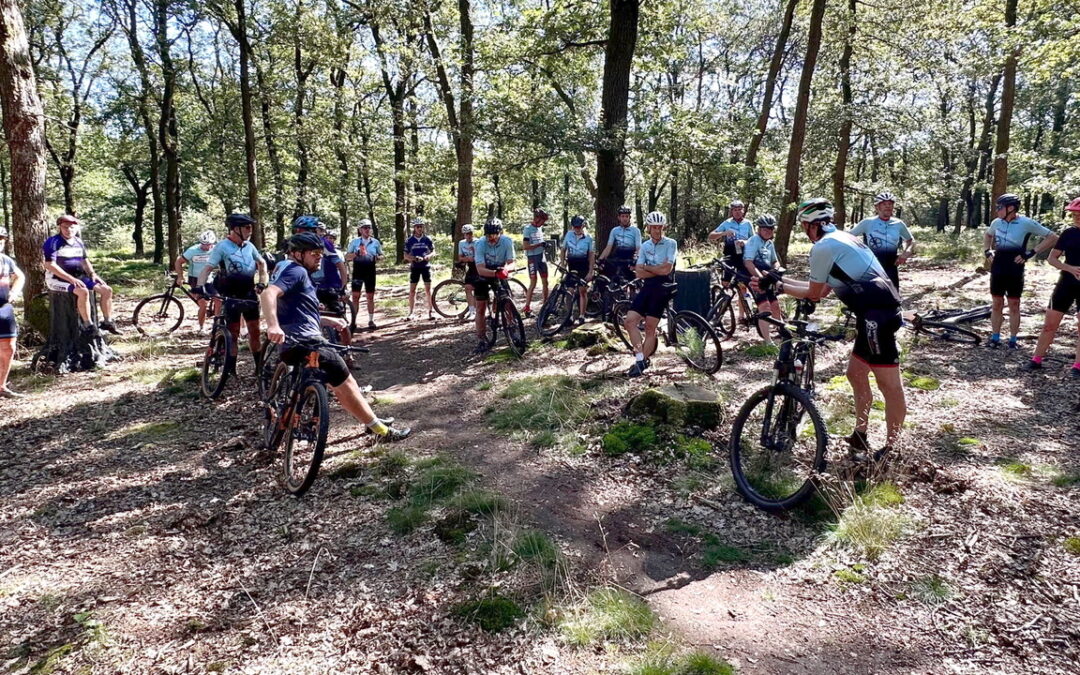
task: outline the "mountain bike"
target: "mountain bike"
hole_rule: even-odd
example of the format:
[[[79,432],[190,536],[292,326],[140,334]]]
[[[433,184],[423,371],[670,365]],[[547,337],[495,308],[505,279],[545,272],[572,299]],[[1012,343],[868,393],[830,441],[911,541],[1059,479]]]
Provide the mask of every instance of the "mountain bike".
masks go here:
[[[552,264],[563,273],[563,279],[551,290],[547,301],[543,305],[537,315],[537,331],[543,337],[551,337],[563,330],[570,324],[575,313],[580,313],[580,302],[579,289],[587,284],[579,273],[563,267],[556,263]]]
[[[367,348],[316,342],[303,342],[287,339],[283,347],[303,347],[311,350],[302,366],[290,366],[282,361],[277,361],[263,400],[264,418],[264,445],[268,451],[275,452],[284,440],[285,444],[282,468],[282,479],[287,491],[301,497],[311,486],[316,478],[324,456],[329,426],[329,399],[325,374],[320,367],[318,348],[329,347],[342,353],[367,353]]]
[[[731,274],[733,279],[718,286],[712,286],[713,296],[713,303],[706,315],[707,321],[726,337],[731,338],[739,326],[755,330],[762,338],[760,325],[753,317],[757,311],[754,306],[746,284],[743,280],[746,276],[745,271],[738,270],[724,260],[716,260],[717,267],[721,268]],[[737,303],[741,309],[741,319],[737,319],[735,309]]]
[[[843,340],[845,336],[819,332],[807,319],[816,306],[813,302],[802,300],[798,304],[793,320],[787,323],[771,317],[769,311],[754,315],[755,320],[761,319],[775,326],[782,341],[774,366],[773,383],[752,394],[740,409],[733,423],[729,444],[730,466],[737,489],[746,500],[765,511],[775,512],[790,509],[808,500],[815,490],[817,476],[825,470],[828,433],[823,417],[814,402],[814,370],[816,349],[826,342]]]
[[[489,315],[486,320],[486,333],[485,337],[488,350],[496,344],[500,331],[504,334],[509,347],[519,357],[523,355],[527,348],[527,338],[522,317],[515,304],[509,280],[504,276],[496,279],[499,283],[495,284],[495,297],[493,301],[494,310]]]
[[[432,293],[432,302],[436,312],[445,318],[463,318],[470,307],[467,294],[465,281],[452,278],[443,281],[436,285]],[[506,280],[510,287],[512,297],[517,301],[524,300],[527,295],[527,288],[524,283],[515,278],[510,278]]]
[[[991,305],[985,305],[967,310],[956,309],[950,310],[934,310],[924,314],[913,313],[904,316],[909,323],[909,327],[917,333],[930,336],[935,339],[977,346],[981,341],[980,336],[972,330],[956,325],[963,323],[970,323],[987,318],[991,315]]]
[[[240,308],[246,306],[259,305],[257,300],[242,299],[223,297],[220,309],[213,318],[209,341],[204,357],[201,369],[200,388],[203,395],[210,399],[216,399],[224,389],[229,377],[236,374],[237,346],[226,322],[226,316],[231,308]]]
[[[667,347],[672,348],[689,367],[707,374],[713,374],[719,370],[723,364],[723,352],[719,336],[710,324],[698,314],[688,310],[676,311],[670,308],[670,300],[657,328],[658,343],[661,339]],[[631,301],[622,300],[616,303],[609,318],[615,333],[629,350],[633,350],[637,347],[632,344],[625,326],[626,317],[631,307]],[[674,284],[665,284],[664,288],[675,289],[671,294],[672,299],[678,291]],[[645,328],[645,319],[643,316],[637,328],[644,334]],[[641,280],[637,280],[631,284],[641,286]],[[653,353],[644,355],[648,359]]]
[[[185,306],[177,296],[179,291],[197,306],[201,297],[189,290],[175,272],[170,271],[167,275],[171,282],[170,287],[163,293],[144,298],[136,306],[133,313],[132,323],[140,333],[148,337],[159,337],[172,333],[181,326],[185,317]]]

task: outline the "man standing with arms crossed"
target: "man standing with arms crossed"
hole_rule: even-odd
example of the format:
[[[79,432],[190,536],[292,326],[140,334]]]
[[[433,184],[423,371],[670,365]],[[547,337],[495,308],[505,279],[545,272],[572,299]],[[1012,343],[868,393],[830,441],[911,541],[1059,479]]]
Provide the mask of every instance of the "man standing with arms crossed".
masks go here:
[[[526,226],[523,231],[523,248],[526,254],[530,282],[523,311],[527,315],[532,314],[531,301],[537,282],[538,274],[542,282],[543,299],[541,305],[547,302],[549,293],[547,264],[545,260],[545,249],[543,228],[550,216],[543,208],[535,208],[532,223]]]

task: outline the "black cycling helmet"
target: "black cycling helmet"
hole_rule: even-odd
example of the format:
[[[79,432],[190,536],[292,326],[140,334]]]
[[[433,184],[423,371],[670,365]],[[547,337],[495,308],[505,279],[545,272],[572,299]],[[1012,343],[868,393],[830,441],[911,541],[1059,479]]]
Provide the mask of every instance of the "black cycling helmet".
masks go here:
[[[324,249],[324,243],[321,237],[315,234],[308,232],[302,232],[292,236],[288,240],[288,252],[299,252]]]
[[[626,214],[628,215],[632,213],[632,209],[628,206],[624,205],[620,207],[619,206],[618,213],[619,215]]]
[[[763,214],[757,218],[754,224],[759,228],[765,227],[766,228],[775,228],[777,223],[776,218],[769,214]]]
[[[485,236],[497,234],[501,234],[503,231],[503,225],[501,220],[497,218],[493,218],[485,223],[484,228],[484,232]]]
[[[999,196],[996,201],[997,208],[1012,206],[1018,208],[1020,207],[1021,201],[1017,195],[1010,193],[1006,193]]]
[[[254,225],[256,221],[247,214],[239,213],[234,213],[227,216],[225,220],[225,223],[228,229],[232,229],[250,225]]]
[[[580,215],[575,215],[571,220],[571,228],[584,227],[587,223],[586,218]]]

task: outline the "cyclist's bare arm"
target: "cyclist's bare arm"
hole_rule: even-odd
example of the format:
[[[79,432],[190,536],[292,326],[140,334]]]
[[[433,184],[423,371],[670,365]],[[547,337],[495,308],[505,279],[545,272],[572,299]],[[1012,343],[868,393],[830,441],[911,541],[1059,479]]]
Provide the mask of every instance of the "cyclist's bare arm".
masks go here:
[[[262,314],[266,321],[267,327],[267,336],[270,341],[276,344],[281,344],[284,340],[284,334],[278,322],[277,313],[277,300],[284,293],[277,285],[270,285],[259,295],[259,302],[261,306]]]
[[[812,300],[816,302],[829,295],[831,291],[831,287],[824,283],[811,281],[807,282],[791,279],[783,278],[781,291],[796,298]]]
[[[185,267],[187,262],[183,255],[179,255],[174,262],[174,271],[178,278],[183,279]]]

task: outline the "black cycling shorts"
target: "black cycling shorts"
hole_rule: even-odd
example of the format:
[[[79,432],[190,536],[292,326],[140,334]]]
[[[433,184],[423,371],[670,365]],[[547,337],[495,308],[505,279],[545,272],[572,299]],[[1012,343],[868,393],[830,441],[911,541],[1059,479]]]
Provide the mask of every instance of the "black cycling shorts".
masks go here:
[[[896,335],[902,325],[902,316],[899,307],[890,309],[870,310],[856,314],[856,336],[853,352],[855,357],[872,366],[899,366],[899,352],[897,344]]]
[[[255,291],[254,279],[245,277],[218,277],[215,281],[214,287],[222,297],[253,302],[235,303],[224,303],[224,311],[227,324],[236,324],[242,319],[249,322],[259,320],[259,314],[258,297]]]
[[[897,262],[899,255],[898,251],[888,252],[883,251],[881,252],[875,251],[874,254],[896,289],[899,290],[899,278]]]
[[[374,293],[376,286],[376,267],[374,263],[366,264],[354,262],[352,276],[351,287],[352,291],[357,292],[363,290],[368,293]]]
[[[617,280],[621,279],[627,281],[633,280],[635,277],[631,270],[632,262],[628,260],[616,259],[609,259],[604,261],[605,274],[613,280]]]
[[[414,267],[410,268],[410,284],[417,284],[422,278],[425,284],[431,284],[431,273],[430,266],[425,265],[424,267]]]
[[[1013,269],[999,272],[992,270],[990,276],[990,291],[992,296],[999,297],[1004,296],[1010,298],[1018,298],[1022,295],[1024,283],[1024,269],[1020,265],[1018,270]]]
[[[194,276],[188,276],[187,281],[188,286],[192,289],[199,287],[198,281],[198,277]]]
[[[666,310],[672,294],[671,290],[660,285],[645,285],[637,294],[632,301],[630,310],[642,316],[648,317],[661,318]]]
[[[742,254],[732,254],[724,256],[728,259],[730,265],[735,269],[731,271],[726,268],[722,268],[722,281],[727,282],[732,282],[733,280],[744,283],[748,283],[748,278],[743,278],[745,275],[744,259]]]
[[[580,257],[578,258],[567,258],[567,266],[570,271],[578,274],[583,279],[589,275],[589,261],[588,257]]]
[[[1080,280],[1078,280],[1070,274],[1062,273],[1052,293],[1049,305],[1049,309],[1068,314],[1075,304],[1077,313],[1080,314]]]
[[[477,276],[471,283],[475,300],[479,302],[487,302],[490,300],[491,292],[499,281],[497,278]]]
[[[340,317],[345,315],[345,308],[343,300],[341,296],[337,291],[328,289],[316,289],[316,295],[318,300],[324,307],[326,312]]]
[[[540,256],[527,256],[528,268],[528,275],[531,277],[539,276],[545,278],[548,276],[548,267],[546,261]]]
[[[320,347],[317,351],[319,355],[319,368],[325,373],[327,383],[333,387],[338,387],[347,381],[352,375],[339,352],[329,347]],[[296,367],[303,365],[312,350],[304,347],[294,347],[283,352],[280,357],[285,364]]]

